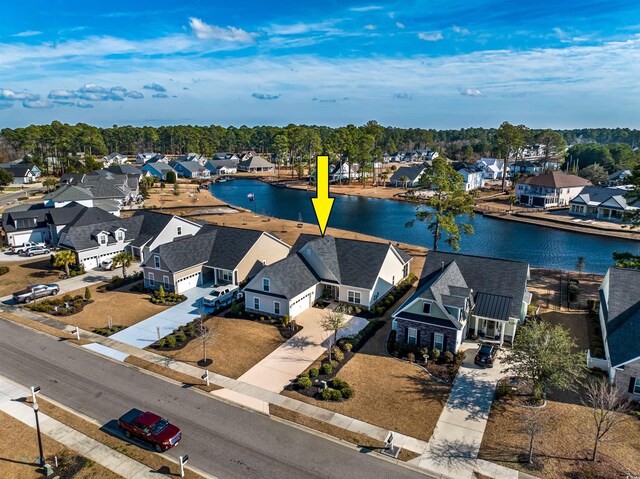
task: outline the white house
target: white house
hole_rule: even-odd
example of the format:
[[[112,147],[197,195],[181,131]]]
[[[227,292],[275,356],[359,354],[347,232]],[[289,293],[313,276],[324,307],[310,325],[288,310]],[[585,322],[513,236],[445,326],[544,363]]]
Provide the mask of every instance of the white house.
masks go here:
[[[105,169],[113,165],[122,165],[128,161],[128,157],[116,152],[114,152],[101,158]]]
[[[494,158],[482,158],[475,164],[483,170],[483,176],[485,179],[492,180],[502,179],[504,172],[504,161]],[[511,175],[510,174],[510,168],[508,165],[507,170],[507,176]]]
[[[475,165],[466,165],[462,163],[457,162],[452,164],[453,168],[460,174],[463,176],[465,183],[465,191],[470,191],[484,187],[484,171],[479,167]]]
[[[548,173],[526,178],[518,182],[516,186],[516,197],[521,205],[546,208],[551,207],[556,207],[569,206],[570,201],[578,195],[585,186],[591,186],[591,183],[587,180],[575,175],[568,175],[559,171],[553,171]]]
[[[593,186],[588,186],[583,188],[577,196],[570,201],[570,214],[614,221],[622,221],[624,213],[629,213],[640,209],[634,204],[629,204],[626,198],[627,190],[620,188],[612,188]]]

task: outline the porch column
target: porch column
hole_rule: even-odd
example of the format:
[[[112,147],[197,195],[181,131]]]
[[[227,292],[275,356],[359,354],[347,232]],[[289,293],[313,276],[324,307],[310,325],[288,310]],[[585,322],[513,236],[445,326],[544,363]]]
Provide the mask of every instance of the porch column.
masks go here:
[[[508,323],[500,323],[501,325],[500,344],[501,348],[503,346],[505,330],[506,328],[506,324]]]
[[[474,322],[475,320],[474,327],[474,334],[477,336],[479,336],[478,327],[478,317],[476,316],[474,316]]]

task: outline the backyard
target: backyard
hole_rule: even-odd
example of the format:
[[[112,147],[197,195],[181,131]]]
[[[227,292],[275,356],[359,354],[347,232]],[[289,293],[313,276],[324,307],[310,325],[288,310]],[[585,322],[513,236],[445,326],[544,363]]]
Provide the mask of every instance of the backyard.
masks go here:
[[[0,296],[5,296],[17,291],[23,289],[30,284],[39,283],[49,283],[56,282],[59,278],[61,271],[54,269],[50,266],[49,257],[45,259],[40,258],[35,260],[30,260],[18,262],[1,262],[0,266],[4,266],[9,267],[9,271],[0,276]]]

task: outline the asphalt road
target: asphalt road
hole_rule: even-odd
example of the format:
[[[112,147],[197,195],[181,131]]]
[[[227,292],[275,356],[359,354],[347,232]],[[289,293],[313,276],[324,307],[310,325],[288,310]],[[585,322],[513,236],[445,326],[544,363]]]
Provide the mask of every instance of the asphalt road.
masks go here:
[[[179,445],[165,453],[175,457],[186,454],[190,456],[190,464],[222,479],[348,478],[353,479],[392,478],[397,479],[426,477],[421,474],[354,450],[255,413],[238,408],[141,372],[134,368],[109,360],[0,318],[0,374],[26,386],[39,385],[43,394],[104,424],[114,420],[133,407],[158,413],[180,427],[183,432],[183,439]]]

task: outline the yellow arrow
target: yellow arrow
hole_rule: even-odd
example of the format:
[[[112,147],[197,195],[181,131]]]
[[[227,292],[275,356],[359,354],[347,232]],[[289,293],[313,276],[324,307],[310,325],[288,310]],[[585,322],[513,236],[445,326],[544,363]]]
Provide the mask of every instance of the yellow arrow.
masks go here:
[[[317,156],[316,167],[316,197],[311,199],[314,208],[321,235],[324,236],[328,221],[333,207],[334,199],[329,197],[329,173],[328,156]]]

